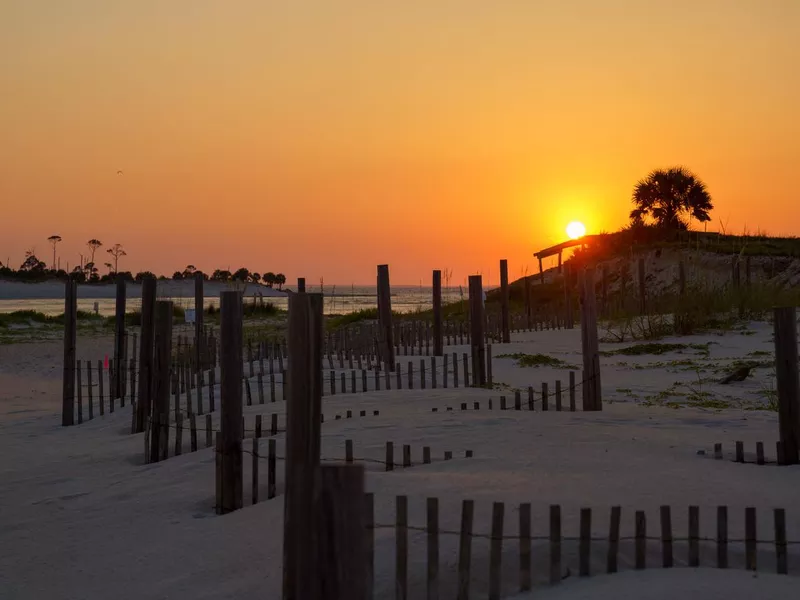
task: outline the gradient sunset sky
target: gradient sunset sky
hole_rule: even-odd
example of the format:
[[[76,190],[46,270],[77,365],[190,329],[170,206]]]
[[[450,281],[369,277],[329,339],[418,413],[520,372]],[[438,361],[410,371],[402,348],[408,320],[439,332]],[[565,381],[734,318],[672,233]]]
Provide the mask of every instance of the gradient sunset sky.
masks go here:
[[[431,268],[452,268],[455,285],[477,271],[497,283],[499,258],[508,258],[512,277],[536,266],[531,252],[564,239],[568,221],[583,220],[590,232],[617,229],[627,218],[633,184],[653,168],[683,164],[704,178],[717,205],[708,229],[800,235],[800,196],[796,184],[800,160],[800,0],[286,0],[0,0],[0,261],[18,266],[29,247],[50,264],[49,235],[59,234],[61,263],[77,264],[89,238],[122,243],[129,253],[120,268],[172,273],[190,263],[206,271],[240,266],[340,284],[375,283],[375,264],[390,263],[392,283],[429,284]]]

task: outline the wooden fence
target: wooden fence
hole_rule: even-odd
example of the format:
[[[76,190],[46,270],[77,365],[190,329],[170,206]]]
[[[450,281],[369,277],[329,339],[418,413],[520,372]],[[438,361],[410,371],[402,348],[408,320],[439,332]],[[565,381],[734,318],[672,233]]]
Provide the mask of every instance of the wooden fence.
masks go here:
[[[633,535],[624,535],[622,508],[610,507],[607,535],[596,536],[592,508],[580,508],[577,532],[565,531],[561,522],[566,516],[559,505],[550,506],[545,531],[534,532],[531,503],[524,503],[513,507],[518,516],[515,534],[506,533],[506,505],[502,502],[492,502],[490,531],[474,531],[475,502],[465,499],[461,504],[461,523],[458,529],[440,528],[440,499],[428,498],[425,504],[426,520],[416,525],[409,521],[409,497],[396,496],[394,522],[375,522],[374,495],[367,493],[364,512],[367,554],[366,589],[375,590],[375,531],[388,530],[394,534],[394,582],[382,582],[384,589],[393,583],[396,599],[454,597],[460,600],[483,596],[495,600],[507,595],[531,590],[536,582],[554,585],[569,577],[586,577],[601,573],[616,573],[628,562],[637,570],[655,567],[670,568],[683,565],[691,567],[742,568],[755,571],[774,556],[774,563],[770,569],[779,574],[789,574],[789,549],[800,542],[786,540],[786,510],[778,507],[772,511],[772,539],[759,539],[755,507],[744,508],[744,536],[729,535],[729,531],[740,530],[740,522],[729,518],[728,506],[718,506],[712,526],[716,535],[701,535],[700,507],[689,505],[687,512],[687,530],[673,529],[673,516],[678,520],[680,513],[669,506],[660,506],[656,528],[648,528],[648,513],[643,510],[632,511]],[[474,585],[473,540],[488,540],[488,578],[481,578],[479,590]],[[440,547],[445,536],[457,537],[457,571],[452,576],[441,568]],[[426,548],[424,563],[414,572],[409,568],[409,536],[415,536]],[[512,575],[514,564],[504,567],[502,560],[507,557],[509,541],[517,547],[516,576]],[[418,557],[423,548],[418,548],[414,554]],[[657,535],[648,534],[654,529],[658,531]],[[602,559],[604,568],[597,568]]]

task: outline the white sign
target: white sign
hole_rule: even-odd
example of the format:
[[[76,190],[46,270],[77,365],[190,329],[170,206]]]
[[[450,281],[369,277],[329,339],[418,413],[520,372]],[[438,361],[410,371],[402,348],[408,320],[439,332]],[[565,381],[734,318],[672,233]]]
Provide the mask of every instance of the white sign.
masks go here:
[[[195,321],[195,309],[185,309],[184,313],[185,317],[185,322],[188,323],[194,323]]]

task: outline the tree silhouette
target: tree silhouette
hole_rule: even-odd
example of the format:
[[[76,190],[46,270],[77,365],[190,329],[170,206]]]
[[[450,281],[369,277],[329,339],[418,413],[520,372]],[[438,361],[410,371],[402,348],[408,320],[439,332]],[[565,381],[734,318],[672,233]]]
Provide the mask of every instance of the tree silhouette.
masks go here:
[[[250,275],[250,271],[246,268],[242,267],[237,270],[232,276],[233,280],[245,282],[249,281]]]
[[[258,284],[261,280],[261,276],[260,274],[256,272],[251,272],[250,275],[249,279],[251,283]]]
[[[20,267],[20,271],[37,272],[42,272],[46,269],[46,264],[38,259],[35,254],[33,250],[27,250],[25,256],[26,256],[25,260]]]
[[[106,251],[113,256],[114,260],[114,272],[117,273],[118,271],[118,262],[120,258],[127,255],[127,252],[123,248],[121,244],[117,243]]]
[[[280,273],[278,273],[275,277],[275,282],[278,286],[278,287],[280,291],[282,287],[286,282],[286,278],[284,274]]]
[[[710,221],[709,211],[713,209],[713,203],[705,185],[698,177],[683,167],[675,167],[665,170],[658,169],[651,172],[647,177],[636,184],[632,198],[635,207],[630,214],[632,224],[643,224],[646,217],[651,218],[658,227],[669,229],[688,229],[686,218],[694,218],[701,222]]]
[[[182,274],[183,278],[187,279],[192,277],[196,271],[196,267],[195,266],[190,264],[185,268]]]
[[[263,275],[262,279],[266,285],[270,288],[272,288],[275,283],[277,283],[275,274],[271,272],[268,272]]]
[[[58,243],[62,241],[61,236],[57,235],[52,235],[46,239],[52,244],[53,248],[53,262],[51,265],[51,269],[55,271],[56,269],[56,247]]]
[[[103,245],[102,242],[96,239],[92,239],[87,242],[87,246],[89,247],[91,253],[91,257],[90,262],[93,263],[95,262],[95,254],[97,250]]]

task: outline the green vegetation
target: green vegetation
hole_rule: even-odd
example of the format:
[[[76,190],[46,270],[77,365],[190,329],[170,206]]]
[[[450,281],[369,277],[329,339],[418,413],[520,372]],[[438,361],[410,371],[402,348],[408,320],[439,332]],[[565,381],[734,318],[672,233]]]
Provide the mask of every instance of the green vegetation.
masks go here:
[[[499,355],[495,358],[509,358],[514,359],[518,367],[546,367],[572,369],[578,368],[560,359],[543,354],[536,354],[514,353],[512,354],[505,354]]]
[[[684,350],[691,349],[699,351],[698,353],[707,355],[709,351],[709,344],[703,344],[662,343],[644,343],[609,351],[600,352],[604,356],[623,355],[627,356],[648,355],[659,355],[671,352],[676,352],[680,353]]]
[[[326,328],[330,331],[334,330],[363,321],[374,320],[378,320],[378,312],[377,308],[372,308],[368,309],[362,309],[358,311],[341,315],[332,315],[326,318]],[[400,315],[393,312],[393,318]]]
[[[56,315],[46,315],[40,312],[31,310],[22,310],[9,313],[0,313],[0,328],[11,328],[15,326],[24,327],[36,326],[37,324],[44,325],[50,324],[55,325],[63,325],[64,321],[64,314]],[[77,317],[78,321],[91,321],[102,322],[104,318],[90,312],[82,311],[77,311]]]

